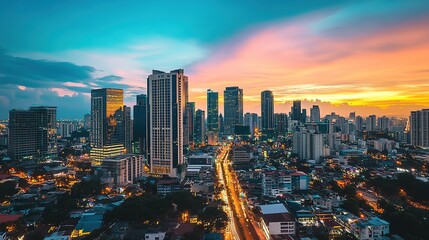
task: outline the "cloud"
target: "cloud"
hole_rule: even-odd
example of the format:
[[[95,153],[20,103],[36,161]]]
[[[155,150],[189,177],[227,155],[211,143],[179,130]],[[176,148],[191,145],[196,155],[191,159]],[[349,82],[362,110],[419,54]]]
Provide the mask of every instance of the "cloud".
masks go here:
[[[356,20],[363,18],[366,13],[356,14],[346,21],[338,23],[343,27],[337,29],[337,33],[325,34],[328,28],[315,30],[314,26],[331,18],[333,11],[329,10],[299,17],[295,19],[272,23],[249,32],[244,32],[243,36],[224,42],[211,51],[211,55],[201,62],[191,66],[190,81],[191,89],[209,88],[222,92],[226,86],[237,85],[243,88],[246,101],[244,105],[245,111],[260,112],[260,90],[265,89],[273,89],[278,108],[282,111],[290,111],[280,107],[282,102],[287,102],[297,99],[319,100],[332,103],[325,109],[336,109],[331,106],[342,106],[346,109],[357,108],[359,114],[366,115],[372,112],[380,112],[392,115],[408,116],[410,110],[429,106],[429,89],[427,84],[429,76],[421,69],[426,69],[429,64],[429,29],[425,26],[429,25],[429,17],[411,17],[399,25],[391,24],[385,28],[378,24],[377,31],[362,31]],[[200,93],[191,90],[190,97],[196,99],[198,108],[205,108],[204,98],[199,98]],[[342,31],[354,30],[361,32],[353,37],[342,35]]]
[[[95,76],[97,72],[102,72],[93,67],[82,65],[78,65],[71,62],[47,60],[13,56],[4,53],[0,53],[0,101],[1,107],[0,118],[7,118],[9,109],[16,108],[28,108],[31,104],[48,105],[54,105],[58,106],[59,117],[77,117],[89,111],[89,94],[91,89],[100,88],[120,88],[125,90],[126,102],[134,102],[133,97],[130,93],[141,93],[144,89],[127,84],[122,82],[123,77],[115,75],[110,75],[98,77]]]

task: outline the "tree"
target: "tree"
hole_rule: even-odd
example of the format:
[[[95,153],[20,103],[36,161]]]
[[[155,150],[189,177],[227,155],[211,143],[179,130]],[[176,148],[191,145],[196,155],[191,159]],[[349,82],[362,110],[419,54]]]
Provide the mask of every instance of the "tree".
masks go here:
[[[18,191],[18,189],[16,187],[16,182],[14,181],[7,181],[5,182],[0,184],[0,200],[4,200],[13,195],[17,193]]]
[[[208,232],[222,231],[227,225],[228,221],[228,217],[226,213],[222,210],[216,207],[212,207],[210,206],[206,208],[198,215],[199,220],[203,222],[203,226],[205,231]]]

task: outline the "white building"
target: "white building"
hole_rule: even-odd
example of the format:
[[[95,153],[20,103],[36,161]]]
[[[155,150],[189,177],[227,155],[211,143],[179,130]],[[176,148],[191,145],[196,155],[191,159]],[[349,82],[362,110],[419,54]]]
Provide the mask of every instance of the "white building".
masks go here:
[[[378,240],[389,234],[389,228],[390,224],[386,221],[377,217],[376,217],[366,220],[360,220],[350,225],[351,230],[354,235],[360,240]]]
[[[417,111],[413,111],[411,112],[410,121],[410,130],[411,144],[416,146],[425,147],[429,147],[429,109],[424,109],[422,110]]]
[[[131,183],[131,184],[137,179],[143,175],[144,163],[144,159],[143,155],[138,155],[128,154],[126,155],[122,155],[110,157],[103,159],[98,169],[96,169],[96,174],[101,176],[102,180],[106,181],[111,184],[118,186],[124,186]]]
[[[324,156],[324,134],[319,134],[308,132],[294,132],[293,139],[293,153],[298,154],[300,159],[307,160],[309,159],[319,161],[322,156]]]
[[[298,172],[276,171],[267,171],[262,174],[262,194],[266,196],[276,196],[291,193],[294,191],[307,190],[309,189],[309,179],[308,175],[302,172],[296,171]]]
[[[153,70],[153,74],[148,76],[147,82],[148,104],[149,111],[148,114],[148,122],[149,126],[148,133],[149,144],[148,151],[148,159],[151,164],[151,173],[158,175],[167,175],[171,177],[176,177],[181,176],[180,167],[184,163],[183,150],[183,137],[184,133],[183,124],[183,117],[187,100],[187,95],[188,77],[184,75],[183,69],[179,69],[168,72]]]
[[[296,229],[296,222],[294,218],[290,214],[284,206],[283,204],[270,204],[268,205],[261,205],[260,207],[263,215],[261,224],[265,235],[267,239],[272,239],[271,235],[272,236],[280,237],[283,239],[287,239],[287,235],[295,235]]]

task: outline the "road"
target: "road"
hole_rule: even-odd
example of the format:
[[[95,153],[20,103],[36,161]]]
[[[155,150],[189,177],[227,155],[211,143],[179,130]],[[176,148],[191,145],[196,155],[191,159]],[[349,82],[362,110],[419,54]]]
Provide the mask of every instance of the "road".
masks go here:
[[[246,196],[242,195],[240,197],[241,188],[235,172],[230,168],[230,164],[228,160],[229,151],[229,147],[227,146],[222,149],[217,161],[217,166],[220,178],[222,179],[222,183],[225,187],[224,192],[227,201],[223,200],[227,203],[227,210],[229,211],[229,215],[233,215],[230,219],[230,227],[233,239],[243,240],[254,239],[265,239],[265,236],[262,231],[252,213],[248,209]]]

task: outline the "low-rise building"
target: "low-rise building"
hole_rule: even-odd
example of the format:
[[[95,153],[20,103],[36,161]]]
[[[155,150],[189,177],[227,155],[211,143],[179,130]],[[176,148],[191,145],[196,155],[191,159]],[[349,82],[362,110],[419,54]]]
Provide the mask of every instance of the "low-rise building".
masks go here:
[[[294,191],[308,190],[309,186],[309,179],[308,175],[302,172],[298,172],[281,170],[277,170],[273,171],[266,171],[262,173],[262,185],[263,195],[268,196],[276,196],[291,193]]]
[[[125,154],[127,155],[122,155],[111,157],[106,158],[100,161],[101,163],[96,170],[96,175],[100,176],[103,181],[117,186],[124,186],[128,184],[131,184],[140,177],[143,176],[144,163],[144,159],[143,155]]]

